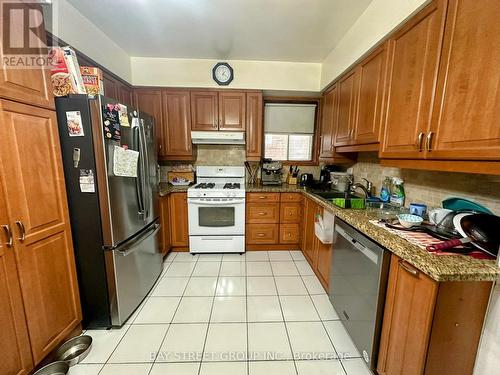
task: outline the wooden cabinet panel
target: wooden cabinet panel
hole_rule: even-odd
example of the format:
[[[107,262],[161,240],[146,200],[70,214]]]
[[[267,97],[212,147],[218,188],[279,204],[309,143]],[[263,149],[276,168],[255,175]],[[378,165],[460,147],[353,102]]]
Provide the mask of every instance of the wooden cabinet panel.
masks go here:
[[[357,96],[357,89],[358,75],[356,70],[352,70],[339,80],[338,85],[338,111],[334,144],[336,146],[341,146],[350,144],[353,136],[356,104]]]
[[[81,315],[66,197],[55,112],[6,101],[1,101],[1,117],[0,136],[6,144],[0,149],[0,157],[3,167],[3,173],[10,177],[5,182],[6,193],[9,198],[9,207],[13,215],[12,219],[19,223],[14,231],[23,299],[34,361],[38,363],[76,327],[81,320]]]
[[[245,236],[246,240],[246,244],[251,245],[269,245],[278,243],[279,233],[279,224],[246,224],[246,234]]]
[[[317,263],[317,248],[315,245],[315,234],[314,225],[316,216],[319,212],[319,206],[311,200],[307,199],[305,206],[304,221],[305,219],[304,228],[304,248],[302,249],[305,256],[308,260],[312,267],[315,268]]]
[[[331,265],[332,249],[332,244],[324,244],[316,238],[317,254],[317,273],[326,291],[328,292],[330,272]]]
[[[249,203],[246,207],[246,222],[254,224],[255,223],[279,223],[280,213],[280,207],[279,203]]]
[[[17,374],[21,375],[28,374],[33,367],[29,338],[25,319],[24,310],[15,258],[14,249],[11,245],[8,245],[9,237],[10,224],[3,194],[2,177],[3,173],[0,166],[0,259],[0,299],[2,302],[0,305],[0,332],[2,332],[2,360],[0,363],[0,373],[5,374]]]
[[[430,145],[431,151],[427,153],[426,158],[477,159],[490,159],[500,160],[500,127],[497,122],[500,111],[500,99],[498,83],[500,79],[500,35],[500,7],[498,1],[492,0],[481,1],[463,0],[465,1],[450,0],[444,36],[443,48],[431,129],[434,134]]]
[[[159,201],[160,209],[160,222],[161,226],[160,235],[160,247],[162,253],[166,253],[170,250],[171,244],[171,236],[170,232],[171,228],[170,221],[170,211],[169,196],[163,196],[165,197],[160,197]]]
[[[389,39],[388,54],[389,63],[385,99],[384,121],[385,127],[380,156],[391,158],[420,158],[424,156],[423,147],[423,137],[429,125],[433,98],[435,89],[442,37],[444,25],[446,0],[434,0],[407,23]]]
[[[245,131],[246,125],[246,92],[225,91],[221,91],[218,93],[219,115],[219,130],[228,131]]]
[[[357,112],[354,129],[354,144],[358,145],[363,144],[377,143],[379,140],[384,84],[386,68],[386,49],[387,45],[385,42],[358,65],[359,89],[358,97]]]
[[[246,201],[249,202],[279,202],[280,200],[280,193],[247,193],[246,196]]]
[[[7,68],[3,63],[0,67],[0,97],[33,105],[52,109],[56,108],[52,92],[52,87],[50,75],[50,69],[33,68],[33,69]],[[43,51],[43,47],[42,43],[34,45],[41,38],[43,43],[46,43],[45,36],[45,28],[43,23],[35,30],[40,34],[29,39],[29,44],[25,48],[39,48],[40,55],[46,55],[47,53]],[[31,8],[32,15],[37,15],[41,16],[39,5],[34,2],[27,4],[23,4],[20,2],[16,2],[16,7],[25,6],[24,12],[27,15]],[[2,41],[0,41],[0,50],[8,47],[1,45]],[[36,55],[29,50],[30,55]]]
[[[124,84],[120,83],[119,87],[118,88],[118,98],[119,102],[124,104],[127,105],[132,105],[133,102],[132,97],[132,89]]]
[[[283,223],[297,223],[300,221],[301,215],[301,207],[300,203],[290,202],[283,202],[281,203],[280,212],[280,222]]]
[[[299,193],[281,193],[280,198],[281,202],[296,202],[301,203],[303,198],[302,199],[302,195]]]
[[[165,90],[162,94],[162,102],[163,108],[162,115],[163,119],[164,149],[163,154],[167,160],[189,160],[193,159],[193,148],[191,138],[191,130],[190,126],[191,122],[190,105],[190,95],[188,91],[183,91]]]
[[[196,131],[217,131],[219,119],[218,112],[219,108],[218,101],[218,93],[215,91],[191,91],[191,130]]]
[[[152,116],[154,118],[158,148],[158,154],[160,157],[165,155],[164,134],[165,131],[164,126],[162,112],[162,95],[161,90],[153,89],[134,89],[134,104],[140,112],[144,112]]]
[[[107,96],[106,97],[118,100],[119,96],[119,92],[118,83],[114,78],[104,72],[103,71],[103,76],[104,96]]]
[[[170,213],[171,243],[172,247],[189,247],[188,219],[187,193],[172,193],[170,196]]]
[[[263,102],[262,93],[249,92],[247,95],[246,120],[246,156],[247,160],[261,161],[260,160],[262,156],[263,138]]]
[[[338,93],[337,84],[334,84],[330,90],[325,94],[322,100],[321,134],[320,152],[319,155],[320,158],[332,158],[334,150],[334,141],[337,116],[337,105]]]
[[[380,375],[418,375],[423,374],[427,352],[430,331],[438,287],[438,283],[423,274],[393,254],[391,258],[390,272],[385,306],[377,370]]]
[[[282,244],[298,244],[299,242],[300,237],[299,224],[297,223],[294,223],[290,224],[280,224],[280,237],[279,242]]]

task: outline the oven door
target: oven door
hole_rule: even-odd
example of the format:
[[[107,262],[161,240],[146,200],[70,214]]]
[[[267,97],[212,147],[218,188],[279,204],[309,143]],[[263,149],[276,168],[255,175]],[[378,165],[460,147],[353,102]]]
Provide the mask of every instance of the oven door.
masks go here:
[[[245,235],[245,198],[188,198],[189,220],[189,235],[193,236],[204,235],[202,236],[219,235]]]

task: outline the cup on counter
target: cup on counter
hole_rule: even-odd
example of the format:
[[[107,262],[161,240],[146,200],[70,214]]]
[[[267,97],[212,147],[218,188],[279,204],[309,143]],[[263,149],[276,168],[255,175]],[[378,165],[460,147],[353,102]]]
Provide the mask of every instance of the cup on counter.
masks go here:
[[[411,203],[409,206],[410,215],[411,214],[416,215],[421,217],[424,218],[426,214],[427,210],[427,206],[424,204],[415,203]]]

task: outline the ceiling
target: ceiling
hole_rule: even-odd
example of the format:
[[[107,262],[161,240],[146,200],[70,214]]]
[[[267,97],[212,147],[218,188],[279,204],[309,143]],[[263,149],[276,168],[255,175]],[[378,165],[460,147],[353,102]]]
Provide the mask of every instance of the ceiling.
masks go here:
[[[322,62],[372,0],[84,0],[67,0],[131,56],[206,59],[249,60],[307,62]]]

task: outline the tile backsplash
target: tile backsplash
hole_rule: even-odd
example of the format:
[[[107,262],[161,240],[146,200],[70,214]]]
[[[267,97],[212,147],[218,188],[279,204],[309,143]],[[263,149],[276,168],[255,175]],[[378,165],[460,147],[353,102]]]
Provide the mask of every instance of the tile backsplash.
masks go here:
[[[430,171],[404,169],[383,167],[379,165],[379,161],[376,153],[360,153],[357,162],[353,167],[356,182],[363,182],[360,178],[365,178],[373,183],[378,196],[384,176],[396,176],[403,179],[406,193],[406,205],[413,202],[424,203],[430,206],[441,207],[441,201],[449,197],[461,197],[466,198],[486,206],[496,214],[500,215],[500,176]]]

